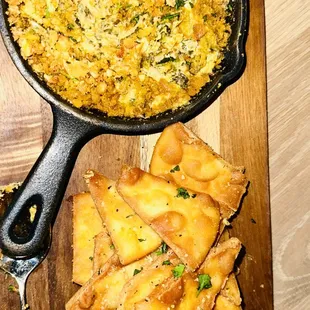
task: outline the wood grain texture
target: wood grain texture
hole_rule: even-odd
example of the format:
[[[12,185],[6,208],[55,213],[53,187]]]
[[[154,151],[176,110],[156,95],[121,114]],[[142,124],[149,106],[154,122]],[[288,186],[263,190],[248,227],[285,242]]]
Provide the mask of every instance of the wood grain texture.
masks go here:
[[[272,309],[271,266],[268,203],[267,138],[266,125],[266,96],[264,20],[264,6],[262,0],[251,0],[251,12],[250,35],[247,48],[248,56],[248,66],[242,80],[228,88],[220,98],[209,108],[187,125],[216,150],[221,152],[224,157],[236,165],[245,165],[251,183],[250,192],[246,198],[240,214],[233,222],[233,234],[239,236],[246,246],[246,255],[241,266],[242,271],[239,278],[247,310]],[[28,285],[28,300],[33,309],[59,310],[63,308],[65,303],[79,287],[71,283],[72,235],[70,195],[87,189],[81,178],[86,169],[91,168],[101,171],[111,178],[116,178],[123,163],[140,166],[146,170],[157,135],[142,137],[129,137],[104,135],[94,139],[84,147],[78,159],[69,184],[62,207],[54,228],[52,248],[46,260],[31,276]],[[22,118],[33,108],[29,114],[34,118],[24,129],[25,121],[9,122],[1,127],[1,135],[10,136],[14,145],[19,146],[27,139],[22,135],[16,135],[15,130],[26,132],[32,144],[27,149],[33,156],[24,156],[19,170],[6,160],[0,163],[0,169],[7,167],[9,172],[0,176],[0,184],[23,179],[30,166],[42,147],[47,141],[51,128],[51,115],[49,107],[27,86],[21,86],[28,90],[27,100],[11,91],[14,87],[11,76],[1,74],[0,81],[4,86],[0,90],[9,94],[5,100],[1,100],[1,114],[15,119],[13,111],[18,111]],[[0,273],[0,280],[3,284],[0,288],[0,303],[5,309],[18,309],[18,296],[7,291],[7,286],[13,282]],[[0,59],[14,72],[14,68],[10,62],[2,45]],[[41,122],[39,127],[40,133],[35,134],[30,130],[38,121]],[[25,83],[17,73],[14,82]],[[14,155],[7,154],[19,160],[23,155]],[[0,150],[5,146],[4,142],[0,139]],[[256,224],[251,223],[250,219],[255,216]]]
[[[245,309],[273,309],[271,255],[271,236],[268,182],[267,116],[266,83],[262,82],[266,80],[265,49],[264,1],[250,1],[250,29],[246,47],[247,65],[245,72],[239,81],[231,87],[227,89],[221,97],[221,118],[220,122],[221,134],[221,155],[235,165],[242,165],[246,167],[246,174],[249,180],[248,192],[244,200],[239,214],[232,223],[231,235],[236,236],[241,239],[244,246],[244,257],[240,269],[239,281],[243,297]]]
[[[310,46],[309,1],[266,0],[267,56],[268,84],[269,128],[271,199],[273,246],[275,309],[308,310],[310,306],[310,212],[309,208],[310,186]]]

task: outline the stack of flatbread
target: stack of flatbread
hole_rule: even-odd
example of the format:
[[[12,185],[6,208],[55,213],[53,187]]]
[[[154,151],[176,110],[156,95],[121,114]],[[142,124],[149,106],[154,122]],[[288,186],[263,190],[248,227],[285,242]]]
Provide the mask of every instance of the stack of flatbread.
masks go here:
[[[179,123],[166,127],[156,144],[150,166],[150,173],[137,168],[125,166],[116,182],[93,170],[86,171],[85,178],[90,193],[82,193],[73,197],[73,281],[82,286],[66,305],[66,310],[90,309],[149,310],[174,309],[186,310],[197,309],[241,309],[240,291],[233,271],[236,258],[241,250],[241,242],[236,238],[230,238],[225,228],[233,214],[237,211],[242,197],[246,190],[247,181],[243,167],[235,167],[226,162],[207,145],[183,125]]]

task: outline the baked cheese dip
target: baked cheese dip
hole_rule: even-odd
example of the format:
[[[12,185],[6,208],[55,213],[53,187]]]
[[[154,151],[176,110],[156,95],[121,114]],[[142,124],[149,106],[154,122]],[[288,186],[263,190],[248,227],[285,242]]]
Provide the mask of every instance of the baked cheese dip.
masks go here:
[[[14,38],[19,44],[22,57],[26,59],[36,74],[55,92],[78,108],[99,110],[110,116],[147,117],[187,104],[192,96],[196,95],[205,84],[209,82],[214,70],[220,67],[231,30],[226,20],[230,10],[228,0],[52,0],[8,0],[9,6],[8,10],[9,20]]]

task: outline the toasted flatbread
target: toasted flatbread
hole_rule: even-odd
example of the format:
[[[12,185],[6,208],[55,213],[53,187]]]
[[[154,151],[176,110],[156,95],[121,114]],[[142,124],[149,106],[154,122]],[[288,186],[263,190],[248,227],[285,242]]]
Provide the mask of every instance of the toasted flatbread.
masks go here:
[[[158,257],[153,253],[140,260],[124,266],[121,265],[116,254],[111,257],[101,270],[100,275],[94,275],[92,279],[85,284],[71,299],[66,306],[66,310],[81,310],[87,309],[92,310],[115,309],[119,306],[121,293],[124,286],[138,271],[146,269]]]
[[[153,229],[144,223],[138,215],[128,205],[117,192],[115,186],[115,182],[94,171],[91,170],[86,173],[85,178],[92,196],[96,204],[96,206],[105,224],[114,245],[117,253],[122,264],[125,265],[141,258],[155,250],[161,243],[161,239]]]
[[[234,167],[217,154],[206,144],[181,123],[176,123],[166,128],[162,133],[156,144],[152,158],[150,167],[150,171],[153,175],[160,176],[179,185],[195,191],[209,194],[214,199],[220,203],[221,214],[223,218],[229,218],[237,211],[242,197],[246,190],[247,180],[245,176],[243,167]]]
[[[93,272],[94,238],[94,237],[104,230],[101,219],[93,201],[89,193],[81,193],[73,196],[73,277],[73,282],[82,285],[88,281],[91,277]]]
[[[231,274],[229,279],[233,280],[232,271],[235,259],[239,252],[241,247],[240,241],[236,238],[232,238],[211,250],[202,266],[197,273],[186,272],[177,281],[171,277],[166,279],[158,286],[152,288],[148,283],[152,280],[156,271],[159,275],[162,271],[160,266],[154,272],[144,271],[140,278],[132,279],[132,282],[139,282],[141,286],[133,285],[132,290],[131,297],[135,302],[129,304],[129,306],[121,309],[125,310],[129,309],[144,310],[159,310],[172,309],[183,310],[206,309],[213,309],[216,297],[216,305],[219,310],[224,310],[223,306],[227,305],[227,309],[236,309],[240,310],[240,301],[236,303],[228,297],[222,295],[218,295],[223,286],[228,287],[227,280],[229,274]],[[208,275],[210,278],[211,287],[198,289],[200,284],[199,277]],[[144,286],[148,285],[148,291],[143,290],[144,295],[138,297],[133,293],[138,291]],[[130,285],[129,281],[124,288]],[[232,290],[239,287],[229,288]],[[235,282],[231,282],[233,286]]]
[[[158,257],[148,268],[143,270],[129,281],[127,282],[122,291],[121,295],[120,304],[118,310],[122,310],[143,309],[152,305],[152,307],[146,309],[161,309],[161,305],[163,305],[169,301],[174,305],[182,295],[183,290],[182,289],[180,279],[173,277],[173,270],[180,262],[176,255],[170,250],[168,252]],[[144,305],[145,301],[150,304]],[[169,265],[164,263],[169,261]],[[162,300],[158,300],[159,295]]]
[[[214,310],[240,310],[242,309],[240,305],[238,305],[234,304],[231,300],[221,295],[220,295],[216,298],[216,301],[215,305]]]
[[[102,232],[95,236],[94,240],[95,244],[94,246],[93,265],[93,272],[94,274],[100,271],[108,260],[115,254],[115,251],[114,246],[110,237],[106,231],[102,231]]]
[[[241,304],[242,300],[240,296],[240,292],[237,280],[234,274],[235,273],[231,273],[228,278],[226,283],[224,287],[220,292],[216,299],[215,305],[215,309],[221,310],[224,309],[241,309]]]
[[[211,278],[212,287],[208,289],[201,292],[202,296],[204,296],[207,298],[202,299],[201,307],[204,307],[208,309],[214,307],[215,299],[217,295],[225,285],[229,275],[233,270],[235,261],[241,249],[241,242],[236,238],[230,238],[230,239],[222,243],[216,247],[211,250],[206,259],[198,271],[198,274],[208,274]],[[213,281],[212,279],[217,279]]]
[[[105,290],[101,286],[104,280],[108,275],[113,273],[121,268],[121,265],[118,258],[117,254],[114,254],[106,263],[101,270],[99,274],[94,274],[73,296],[66,304],[66,310],[79,310],[86,309],[97,310],[101,310],[100,305],[97,300],[100,299],[101,290]]]
[[[205,258],[216,238],[218,231],[220,219],[220,215],[218,205],[209,195],[190,191],[185,191],[174,184],[162,178],[154,176],[137,168],[124,167],[120,178],[117,185],[117,189],[123,198],[142,219],[153,228],[186,265],[191,270],[197,269]]]
[[[216,305],[219,307],[222,305],[227,304],[229,305],[231,303],[236,306],[240,306],[242,301],[240,292],[237,280],[233,271],[229,276],[226,283],[224,287],[221,291],[216,300]],[[228,229],[225,229],[219,240],[219,243],[222,243],[226,241],[230,238]],[[224,297],[219,299],[221,300],[218,302],[217,300],[220,296]],[[227,301],[223,300],[223,299],[224,298],[228,299]]]

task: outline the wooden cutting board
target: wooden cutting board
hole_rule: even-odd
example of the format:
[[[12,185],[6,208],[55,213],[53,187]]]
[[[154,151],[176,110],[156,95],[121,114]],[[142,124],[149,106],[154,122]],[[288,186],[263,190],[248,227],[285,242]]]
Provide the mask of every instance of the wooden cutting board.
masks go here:
[[[231,234],[238,237],[243,242],[244,250],[241,259],[239,281],[246,310],[263,310],[273,309],[270,218],[268,176],[268,159],[266,101],[265,35],[264,12],[264,0],[250,0],[250,26],[247,44],[247,67],[241,79],[226,90],[216,102],[200,115],[187,124],[195,132],[232,164],[245,166],[250,185],[238,216],[232,222]],[[158,136],[131,137],[107,135],[102,135],[89,142],[83,149],[78,159],[71,178],[60,213],[54,228],[52,249],[44,262],[31,276],[28,283],[28,302],[34,310],[53,310],[63,309],[65,304],[79,287],[71,283],[72,267],[72,242],[71,207],[68,197],[86,189],[82,176],[86,169],[91,168],[97,169],[112,178],[116,178],[123,163],[140,166],[147,170],[154,144]],[[2,43],[0,43],[0,185],[23,180],[49,138],[52,121],[49,106],[31,89],[19,74],[10,60]],[[0,273],[0,299],[1,309],[8,310],[19,309],[18,295],[8,291],[8,285],[13,284],[13,280],[3,273]]]

